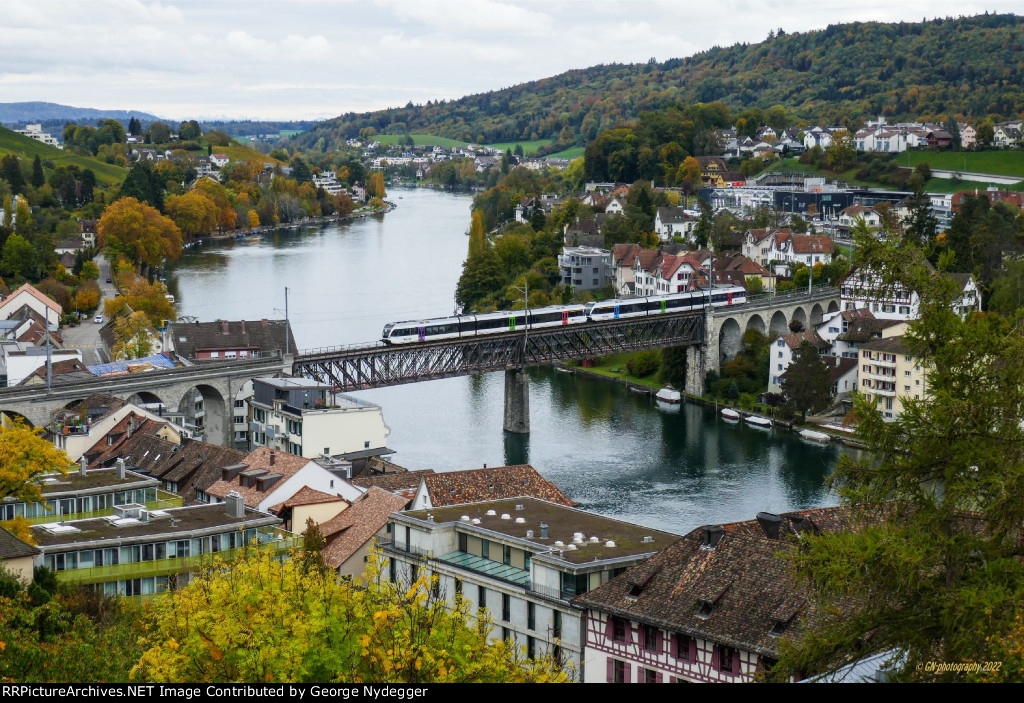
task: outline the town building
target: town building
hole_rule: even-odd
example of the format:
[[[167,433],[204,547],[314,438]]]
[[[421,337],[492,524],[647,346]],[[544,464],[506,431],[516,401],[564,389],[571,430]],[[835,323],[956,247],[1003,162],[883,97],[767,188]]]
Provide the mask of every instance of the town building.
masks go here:
[[[48,326],[52,333],[59,329],[63,308],[57,303],[27,283],[25,283],[0,301],[0,320],[6,320],[14,318],[21,319],[23,310],[27,308],[33,316]]]
[[[511,498],[522,495],[529,495],[550,502],[575,508],[576,503],[563,493],[558,486],[544,478],[536,469],[529,465],[506,466],[443,472],[424,472],[420,474],[418,486],[412,498],[410,509],[416,510]]]
[[[20,539],[2,527],[0,527],[0,571],[4,571],[25,585],[33,580],[34,560],[39,553],[38,549]]]
[[[858,267],[853,269],[839,282],[842,310],[869,309],[878,319],[912,320],[919,316],[920,297],[918,291],[908,291],[898,283],[885,281],[880,273]],[[954,304],[954,309],[962,318],[971,312],[981,311],[981,296],[973,276],[966,273],[938,273],[928,264],[935,275],[944,275],[954,280],[962,293]]]
[[[391,580],[405,583],[425,574],[438,576],[437,592],[453,604],[459,596],[471,604],[473,611],[487,611],[494,622],[491,639],[507,639],[525,648],[528,657],[549,654],[585,675],[583,655],[584,631],[580,609],[569,601],[578,595],[600,587],[631,566],[640,563],[680,538],[675,535],[603,517],[537,498],[517,497],[392,514],[392,541],[383,545]]]
[[[394,453],[385,446],[391,429],[385,424],[380,405],[336,392],[332,386],[310,379],[294,377],[253,379],[253,395],[251,399],[251,444],[252,448],[264,446],[308,458],[333,457],[352,462],[357,476],[367,458]]]
[[[64,149],[58,139],[48,133],[42,132],[42,124],[26,124],[25,128],[12,130],[17,133],[23,135],[47,145],[59,149]]]
[[[659,207],[656,212],[655,219],[655,230],[660,240],[665,242],[670,241],[675,237],[680,237],[684,239],[690,238],[700,218],[688,212],[683,207]]]
[[[163,349],[167,352],[173,352],[180,358],[195,362],[237,359],[258,358],[276,353],[296,353],[295,341],[287,320],[263,320],[254,321],[230,321],[220,320],[213,322],[171,322],[166,327],[163,340]]]
[[[404,509],[409,501],[402,496],[377,487],[371,487],[345,510],[332,519],[321,524],[319,528],[325,540],[323,555],[325,563],[337,572],[339,579],[359,577],[363,574],[375,541],[380,545],[391,538],[391,515]]]
[[[873,400],[885,421],[893,421],[902,414],[906,399],[923,400],[928,398],[927,365],[910,351],[909,346],[903,336],[869,340],[859,346],[859,391]]]
[[[282,556],[302,541],[280,529],[279,518],[246,507],[239,496],[231,495],[224,504],[150,510],[139,504],[118,505],[111,516],[32,526],[32,536],[40,551],[34,562],[56,572],[60,581],[86,585],[105,595],[146,596],[178,588],[188,583],[195,569],[216,559],[230,559],[240,550],[251,545],[262,545]]]
[[[611,284],[613,280],[613,272],[612,255],[609,250],[589,247],[565,247],[563,251],[558,257],[558,262],[561,280],[563,284],[570,287],[575,291],[597,291]]]

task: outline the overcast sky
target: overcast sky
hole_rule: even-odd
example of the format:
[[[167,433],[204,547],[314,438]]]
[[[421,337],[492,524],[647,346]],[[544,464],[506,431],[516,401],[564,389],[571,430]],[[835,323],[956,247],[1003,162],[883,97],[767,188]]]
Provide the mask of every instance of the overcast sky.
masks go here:
[[[362,111],[482,92],[601,63],[624,63],[686,56],[716,45],[763,41],[770,30],[804,31],[856,20],[893,21],[1021,10],[1021,0],[988,0],[986,4],[947,1],[721,0],[700,3],[693,0],[191,0],[1,0],[0,5],[0,102],[46,101],[82,107],[138,110],[173,119],[208,118],[320,119],[351,111]]]

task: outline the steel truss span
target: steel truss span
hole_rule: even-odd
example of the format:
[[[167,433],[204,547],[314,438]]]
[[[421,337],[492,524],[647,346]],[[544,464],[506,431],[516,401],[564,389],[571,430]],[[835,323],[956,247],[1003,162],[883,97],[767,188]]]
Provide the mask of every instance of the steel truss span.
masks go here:
[[[702,312],[695,314],[671,315],[534,330],[509,334],[481,336],[442,342],[301,353],[294,359],[293,374],[330,384],[342,391],[353,391],[486,372],[500,371],[547,364],[554,362],[597,357],[633,351],[704,343],[705,318]]]

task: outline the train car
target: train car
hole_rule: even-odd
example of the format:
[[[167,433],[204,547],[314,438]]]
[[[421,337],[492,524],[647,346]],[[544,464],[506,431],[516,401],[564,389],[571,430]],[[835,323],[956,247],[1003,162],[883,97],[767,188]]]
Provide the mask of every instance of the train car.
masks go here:
[[[716,286],[709,292],[706,288],[689,292],[640,298],[621,299],[602,301],[587,304],[587,316],[590,321],[602,321],[683,312],[691,310],[703,310],[709,303],[714,307],[742,304],[746,302],[746,290],[740,286]]]
[[[382,333],[382,341],[387,344],[399,344],[445,340],[523,330],[527,324],[527,310],[515,310],[414,321],[407,321],[386,324]],[[583,305],[570,305],[529,309],[529,329],[555,327],[586,322],[586,313]]]

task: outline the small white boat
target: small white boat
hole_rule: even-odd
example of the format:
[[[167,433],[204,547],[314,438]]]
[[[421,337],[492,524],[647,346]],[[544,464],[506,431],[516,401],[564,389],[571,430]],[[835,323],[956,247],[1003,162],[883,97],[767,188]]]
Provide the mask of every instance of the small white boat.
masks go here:
[[[830,435],[825,433],[807,429],[799,430],[799,435],[804,438],[810,440],[822,443],[828,443],[831,439]]]
[[[745,417],[745,421],[749,424],[760,427],[768,428],[772,427],[772,421],[768,418],[755,415],[749,415]]]
[[[732,421],[738,421],[741,417],[740,413],[730,408],[724,408],[721,410],[721,414],[724,419]]]
[[[677,404],[681,402],[681,395],[679,391],[670,386],[666,386],[656,393],[656,398],[660,401],[672,404]]]

